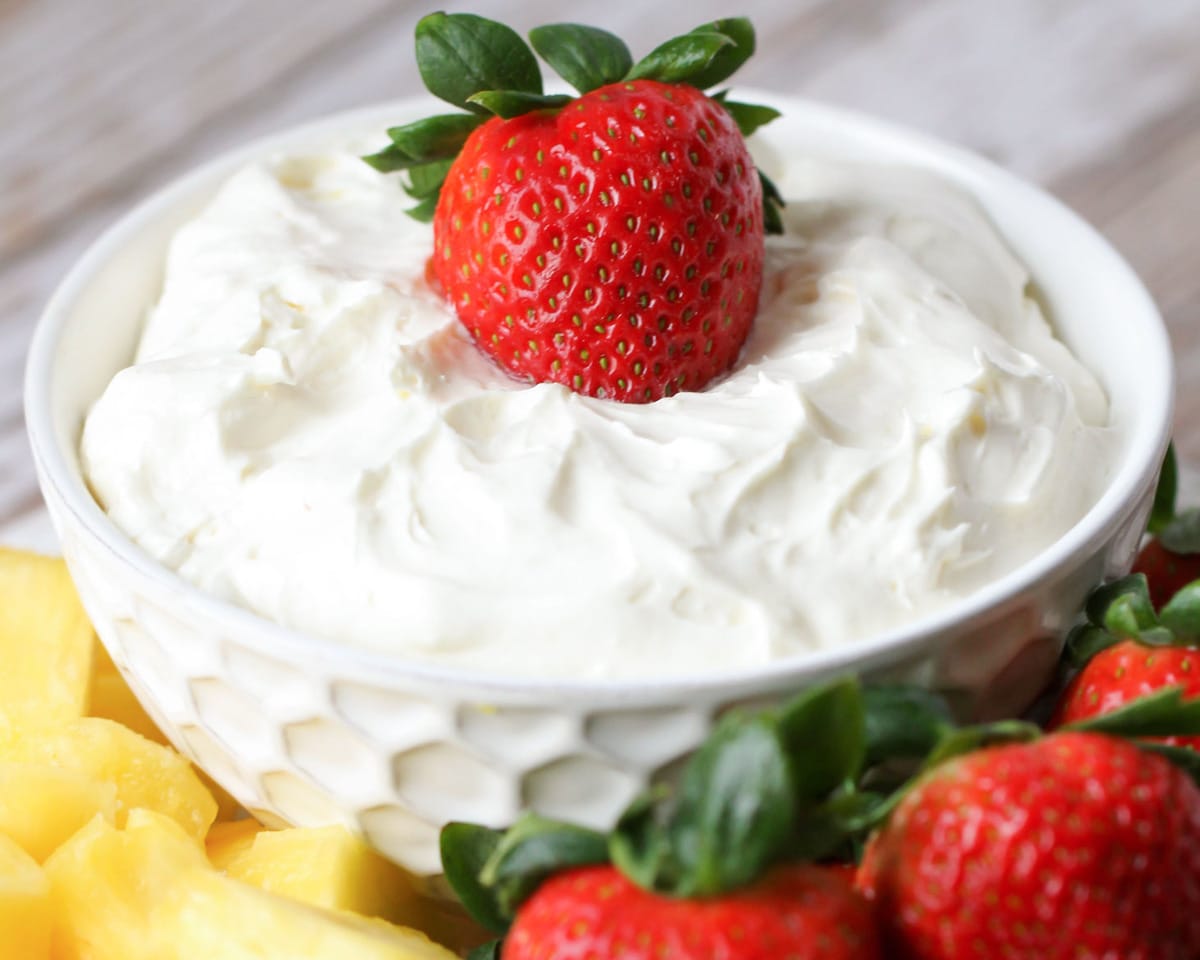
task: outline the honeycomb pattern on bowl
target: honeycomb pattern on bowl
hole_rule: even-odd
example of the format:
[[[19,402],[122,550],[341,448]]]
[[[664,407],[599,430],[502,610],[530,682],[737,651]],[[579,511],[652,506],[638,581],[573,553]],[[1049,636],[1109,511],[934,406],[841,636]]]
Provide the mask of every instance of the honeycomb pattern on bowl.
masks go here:
[[[437,889],[439,827],[454,818],[503,827],[526,808],[603,829],[611,825],[629,800],[657,778],[672,778],[721,713],[735,706],[765,705],[833,674],[797,667],[749,684],[699,684],[684,697],[678,690],[645,688],[636,696],[579,698],[568,690],[532,704],[526,691],[506,701],[503,687],[480,689],[441,683],[398,669],[378,672],[331,646],[313,645],[302,656],[274,646],[264,627],[252,618],[221,618],[196,605],[184,585],[148,576],[116,558],[75,524],[61,522],[59,503],[49,500],[71,572],[103,642],[139,697],[173,742],[251,811],[269,822],[312,826],[339,822],[359,829],[373,845]],[[893,680],[908,679],[952,691],[965,715],[983,717],[1011,711],[1034,697],[1029,672],[1049,670],[1064,626],[1073,618],[1090,583],[1127,566],[1145,511],[1133,513],[1096,554],[981,618],[864,665],[863,675]],[[969,641],[987,631],[986,651]]]
[[[523,782],[522,805],[548,817],[566,820],[597,829],[607,829],[644,786],[645,777],[620,768],[608,761],[587,753],[560,757],[528,773]]]

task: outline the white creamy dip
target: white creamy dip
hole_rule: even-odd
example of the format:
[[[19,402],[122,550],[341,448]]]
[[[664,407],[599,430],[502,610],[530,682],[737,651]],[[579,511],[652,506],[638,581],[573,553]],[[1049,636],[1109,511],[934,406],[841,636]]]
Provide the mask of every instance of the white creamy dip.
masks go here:
[[[1027,275],[974,202],[938,178],[914,171],[809,161],[792,163],[785,178],[787,236],[770,240],[761,312],[734,372],[706,389],[639,406],[582,397],[558,385],[514,383],[473,349],[453,314],[423,280],[432,230],[407,218],[401,186],[357,160],[360,143],[315,154],[274,158],[241,170],[171,244],[161,299],[149,315],[135,365],[117,375],[89,415],[81,443],[86,476],[104,509],[142,548],[204,590],[307,633],[410,657],[508,674],[574,677],[649,677],[719,671],[854,642],[937,610],[1011,570],[1060,537],[1096,501],[1109,476],[1114,449],[1105,394],[1058,340],[1027,291]]]

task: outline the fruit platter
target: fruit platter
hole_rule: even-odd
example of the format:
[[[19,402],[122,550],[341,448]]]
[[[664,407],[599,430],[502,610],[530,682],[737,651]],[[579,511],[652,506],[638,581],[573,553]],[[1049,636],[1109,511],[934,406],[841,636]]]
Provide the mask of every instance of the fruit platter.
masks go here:
[[[748,18],[709,21],[635,59],[624,41],[599,28],[560,22],[521,35],[483,16],[431,13],[418,23],[413,56],[431,96],[344,115],[240,150],[166,188],[96,241],[52,299],[30,349],[26,399],[31,445],[63,559],[0,550],[0,851],[9,885],[0,906],[0,956],[58,960],[357,957],[498,960],[718,958],[1189,960],[1200,952],[1200,511],[1180,508],[1171,446],[1172,360],[1160,317],[1134,274],[1093,230],[1054,200],[977,157],[869,119],[731,85],[757,43]]]

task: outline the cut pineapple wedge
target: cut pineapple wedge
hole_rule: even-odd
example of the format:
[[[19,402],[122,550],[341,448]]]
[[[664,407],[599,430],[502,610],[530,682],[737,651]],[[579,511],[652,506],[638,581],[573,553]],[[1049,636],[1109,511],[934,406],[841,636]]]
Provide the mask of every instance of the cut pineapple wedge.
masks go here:
[[[170,747],[170,742],[147,713],[101,644],[97,641],[93,654],[93,662],[88,711],[89,716],[112,720],[159,744]],[[218,803],[217,820],[230,820],[241,810],[236,800],[200,769],[195,769],[196,774]]]
[[[242,819],[216,823],[209,832],[205,840],[206,851],[210,861],[216,869],[227,872],[230,865],[246,855],[253,845],[256,837],[268,828],[252,818]]]
[[[50,884],[42,868],[11,838],[0,833],[0,956],[14,960],[42,960],[50,957],[52,921]]]
[[[407,876],[342,828],[268,832],[251,820],[212,826],[217,815],[233,816],[236,802],[171,748],[95,638],[62,561],[0,548],[0,873],[0,960],[339,960],[454,960],[454,955],[419,932],[355,913],[416,922],[454,942],[479,939],[472,930],[415,895]],[[201,841],[208,836],[208,849],[227,872],[212,867]]]
[[[56,960],[275,960],[454,960],[454,955],[416,931],[327,911],[262,891],[217,872],[208,862],[201,847],[172,820],[150,811],[134,810],[122,831],[98,817],[59,849],[46,863],[54,905],[54,947]]]
[[[168,740],[142,706],[100,643],[96,642],[93,654],[93,664],[87,712],[89,716],[109,719],[119,723],[147,738],[163,745],[168,745]]]
[[[109,820],[115,820],[117,806],[117,789],[114,784],[100,781],[73,770],[41,764],[0,762],[0,832],[13,840],[38,863],[42,862],[63,842],[98,814]]]
[[[86,706],[94,634],[62,560],[0,548],[0,656],[4,665],[0,675],[0,713],[16,724],[49,725],[82,715]]]
[[[115,820],[121,826],[128,810],[141,807],[161,812],[175,820],[198,841],[205,836],[217,813],[217,804],[185,758],[168,748],[152,742],[115,722],[97,718],[78,718],[53,729],[20,730],[10,725],[0,727],[0,762],[46,765],[114,786],[116,799]]]
[[[367,916],[377,916],[395,922],[412,922],[418,919],[411,885],[402,870],[375,852],[360,838],[341,826],[271,830],[249,827],[243,821],[215,826],[206,843],[211,862],[232,877],[268,891],[328,909],[347,911]]]

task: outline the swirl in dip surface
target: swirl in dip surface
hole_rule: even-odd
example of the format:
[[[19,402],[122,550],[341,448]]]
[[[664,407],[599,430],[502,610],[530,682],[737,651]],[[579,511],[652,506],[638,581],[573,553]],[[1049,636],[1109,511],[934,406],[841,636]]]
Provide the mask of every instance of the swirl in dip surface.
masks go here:
[[[1094,504],[1110,475],[1114,449],[1104,392],[1055,335],[1027,290],[1028,277],[972,199],[922,171],[815,161],[792,161],[780,184],[789,200],[786,236],[770,239],[760,315],[734,371],[704,390],[637,406],[584,397],[553,384],[517,384],[479,355],[424,277],[432,230],[407,218],[401,186],[356,159],[368,144],[349,142],[315,153],[274,157],[239,171],[172,242],[161,298],[148,317],[135,364],[117,375],[89,414],[81,441],[85,474],[103,508],[144,550],[202,589],[302,631],[407,657],[525,676],[650,677],[720,671],[856,641],[931,613],[1010,571],[1062,535]]]

